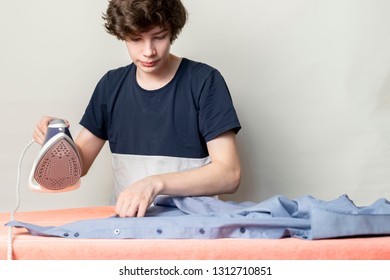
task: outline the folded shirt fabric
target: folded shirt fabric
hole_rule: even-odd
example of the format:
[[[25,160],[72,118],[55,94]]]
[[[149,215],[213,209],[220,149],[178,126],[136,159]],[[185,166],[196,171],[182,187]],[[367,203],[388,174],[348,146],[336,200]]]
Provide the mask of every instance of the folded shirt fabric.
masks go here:
[[[227,238],[268,238],[275,239],[287,237],[292,237],[304,239],[321,239],[341,237],[390,235],[390,202],[383,198],[379,199],[370,206],[358,207],[345,194],[332,201],[323,201],[310,196],[305,196],[292,200],[280,195],[258,203],[254,202],[228,202],[209,197],[157,197],[153,205],[148,210],[145,217],[139,218],[122,218],[115,216],[105,218],[77,221],[60,226],[41,226],[14,220],[5,225],[25,228],[33,235],[73,238],[84,238],[121,239],[125,238],[144,239],[204,239]]]

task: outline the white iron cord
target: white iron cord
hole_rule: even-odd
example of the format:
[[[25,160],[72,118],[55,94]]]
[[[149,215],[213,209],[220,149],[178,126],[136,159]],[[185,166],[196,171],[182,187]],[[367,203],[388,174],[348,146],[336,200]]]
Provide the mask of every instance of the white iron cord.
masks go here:
[[[10,221],[14,221],[14,217],[16,212],[18,211],[20,203],[20,182],[22,165],[23,159],[26,152],[35,141],[33,139],[24,149],[21,155],[19,160],[17,173],[16,194],[16,204],[14,209],[11,213]],[[7,259],[12,261],[13,257],[13,227],[9,226],[8,231],[8,248]]]

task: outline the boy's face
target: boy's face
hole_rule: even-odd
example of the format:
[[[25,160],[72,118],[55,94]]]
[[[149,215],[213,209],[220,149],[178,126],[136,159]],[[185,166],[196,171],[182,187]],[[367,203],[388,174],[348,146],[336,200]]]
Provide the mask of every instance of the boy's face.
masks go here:
[[[156,27],[147,32],[134,35],[130,36],[125,42],[130,56],[132,60],[137,67],[137,71],[139,70],[145,73],[152,74],[161,74],[166,70],[168,58],[169,58],[171,42],[170,40],[171,36],[169,29],[163,29],[159,27]]]

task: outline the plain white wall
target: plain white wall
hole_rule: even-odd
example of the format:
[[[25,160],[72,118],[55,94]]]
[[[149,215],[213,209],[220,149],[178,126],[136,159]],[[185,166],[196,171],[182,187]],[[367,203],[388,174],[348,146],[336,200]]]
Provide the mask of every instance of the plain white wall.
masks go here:
[[[260,201],[277,194],[285,195],[291,198],[309,194],[320,199],[329,200],[346,193],[359,205],[370,204],[380,197],[390,198],[390,2],[386,0],[331,0],[323,1],[301,0],[212,0],[184,0],[190,16],[188,23],[171,49],[175,54],[205,62],[219,69],[227,81],[243,127],[238,137],[243,169],[242,185],[236,195],[226,195],[222,199]],[[80,128],[78,122],[97,82],[107,70],[130,63],[124,44],[104,32],[101,16],[107,5],[107,0],[23,1],[1,1],[0,62],[0,109],[2,122],[0,151],[1,161],[0,211],[11,211],[15,204],[15,192],[18,160],[25,146],[29,143],[35,124],[43,114],[66,118],[72,123],[71,132],[75,136]],[[33,193],[27,189],[27,177],[40,146],[34,145],[27,151],[23,162],[21,182],[21,210],[34,210],[104,205],[109,202],[112,177],[110,154],[107,145],[97,159],[89,174],[83,179],[81,188],[73,192],[58,194]]]

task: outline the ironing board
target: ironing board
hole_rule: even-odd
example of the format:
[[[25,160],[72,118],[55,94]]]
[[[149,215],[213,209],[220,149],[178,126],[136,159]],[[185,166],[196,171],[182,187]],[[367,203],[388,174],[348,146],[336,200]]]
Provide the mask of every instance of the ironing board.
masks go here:
[[[295,238],[271,239],[234,239],[230,238],[206,240],[188,239],[173,240],[139,239],[71,239],[51,237],[33,236],[24,229],[13,229],[13,258],[17,260],[45,260],[49,259],[64,260],[195,260],[322,260],[390,260],[390,237],[368,237],[315,240],[303,240]],[[40,211],[19,212],[15,214],[15,219],[44,226],[57,226],[77,220],[109,217],[114,214],[114,208],[110,206],[98,206],[77,208]],[[0,260],[7,259],[8,228],[3,225],[10,220],[10,213],[0,213]]]

